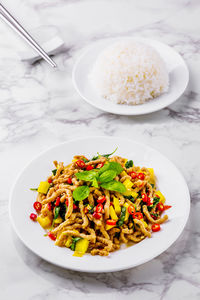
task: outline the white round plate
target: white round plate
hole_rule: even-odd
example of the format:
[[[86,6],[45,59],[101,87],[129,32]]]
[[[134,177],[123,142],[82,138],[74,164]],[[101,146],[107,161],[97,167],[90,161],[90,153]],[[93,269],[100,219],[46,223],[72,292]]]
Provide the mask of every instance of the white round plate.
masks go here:
[[[9,207],[12,224],[17,234],[27,247],[44,259],[61,267],[86,272],[108,272],[126,269],[139,265],[148,261],[159,255],[169,247],[180,235],[185,225],[188,218],[190,207],[190,197],[187,185],[183,177],[174,165],[165,157],[157,151],[147,146],[128,139],[113,137],[90,137],[86,138],[69,141],[49,149],[41,154],[32,161],[25,168],[19,176],[11,192]],[[169,221],[162,225],[162,230],[153,234],[151,238],[147,238],[143,241],[130,247],[124,247],[116,252],[110,253],[108,257],[94,256],[87,254],[81,258],[73,256],[73,252],[67,248],[55,246],[52,240],[44,236],[44,231],[38,223],[32,222],[29,218],[30,213],[34,212],[33,205],[36,198],[36,193],[29,190],[32,187],[37,187],[40,181],[45,180],[53,168],[52,160],[63,161],[66,165],[71,161],[74,155],[79,154],[83,154],[87,157],[91,157],[98,152],[103,154],[112,152],[118,146],[117,155],[134,160],[135,165],[150,167],[154,168],[157,179],[157,185],[166,197],[166,203],[173,206],[167,212],[169,217]]]
[[[88,47],[80,57],[74,66],[72,76],[73,83],[80,96],[88,103],[104,111],[121,115],[138,115],[145,114],[157,111],[175,102],[183,93],[187,86],[189,79],[189,71],[183,59],[173,48],[155,40],[144,38],[123,37],[123,38],[104,39],[94,43],[92,46]],[[94,63],[101,52],[112,43],[123,39],[129,39],[147,44],[155,48],[165,62],[169,75],[169,88],[168,92],[143,104],[135,105],[116,104],[102,97],[97,92],[91,83],[88,76]]]

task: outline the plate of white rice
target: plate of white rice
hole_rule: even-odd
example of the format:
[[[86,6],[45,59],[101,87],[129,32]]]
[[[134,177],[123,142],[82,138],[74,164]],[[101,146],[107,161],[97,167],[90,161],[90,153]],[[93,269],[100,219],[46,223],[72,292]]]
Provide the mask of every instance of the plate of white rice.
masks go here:
[[[76,89],[82,98],[90,104],[104,111],[116,114],[125,115],[137,115],[150,113],[161,109],[169,105],[178,99],[183,93],[187,86],[189,79],[189,74],[188,69],[182,57],[172,48],[167,45],[155,40],[144,38],[122,37],[124,38],[112,38],[100,40],[85,49],[73,68],[73,82]]]

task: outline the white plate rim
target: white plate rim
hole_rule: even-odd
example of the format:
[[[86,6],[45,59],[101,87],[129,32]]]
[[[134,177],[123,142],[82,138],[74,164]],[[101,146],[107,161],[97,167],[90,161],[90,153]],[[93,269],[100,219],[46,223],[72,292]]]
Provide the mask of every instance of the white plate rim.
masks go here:
[[[110,37],[97,40],[94,42],[89,46],[87,46],[82,50],[80,55],[74,64],[72,71],[72,82],[74,86],[75,89],[81,98],[89,104],[96,108],[101,110],[102,111],[118,115],[127,115],[131,116],[144,115],[152,113],[161,110],[166,107],[167,107],[178,100],[185,91],[188,85],[189,81],[189,70],[187,65],[185,61],[181,55],[172,47],[158,40],[148,38],[133,36],[125,36],[121,37]],[[79,86],[75,78],[76,76],[76,71],[82,59],[95,45],[101,41],[107,41],[109,40],[118,41],[122,39],[128,39],[126,38],[130,39],[143,41],[148,43],[148,41],[152,41],[157,43],[168,48],[176,54],[182,62],[182,63],[185,68],[185,70],[186,80],[181,93],[173,99],[167,103],[162,105],[161,103],[157,107],[151,106],[150,107],[147,111],[139,112],[134,112],[133,109],[135,106],[125,105],[130,108],[129,112],[128,110],[124,111],[120,111],[120,105],[118,111],[113,111],[112,108],[104,108],[104,106],[98,103],[94,103],[89,99],[80,91]],[[116,107],[121,104],[114,104],[116,105]]]
[[[40,254],[37,250],[30,247],[27,241],[25,241],[15,225],[14,219],[13,219],[11,211],[12,201],[12,194],[13,196],[15,186],[21,176],[28,166],[35,160],[40,157],[47,152],[61,146],[65,144],[69,144],[76,141],[84,141],[85,139],[108,138],[118,138],[125,141],[133,141],[129,138],[125,138],[118,136],[112,136],[114,137],[106,136],[88,136],[86,137],[79,137],[62,142],[49,147],[33,157],[24,167],[19,173],[14,182],[11,189],[9,196],[9,201],[8,208],[10,221],[14,230],[18,237],[25,246],[35,254],[51,264],[56,265],[62,268],[81,272],[92,273],[102,273],[115,272],[123,270],[127,270],[131,268],[136,267],[150,261],[169,249],[171,245],[175,243],[180,236],[184,229],[187,223],[189,217],[190,211],[190,194],[188,186],[186,181],[184,177],[177,167],[164,155],[162,153],[150,146],[145,143],[137,142],[139,141],[134,141],[134,143],[143,146],[147,149],[152,150],[157,153],[161,156],[170,164],[174,167],[179,174],[183,181],[187,192],[187,213],[180,229],[177,233],[173,240],[166,246],[162,247],[158,252],[150,256],[146,259],[142,259],[136,263],[129,264],[128,266],[116,266],[109,269],[110,270],[104,269],[92,269],[86,270],[78,267],[70,266],[66,267],[61,264],[57,262],[53,262],[45,256]]]

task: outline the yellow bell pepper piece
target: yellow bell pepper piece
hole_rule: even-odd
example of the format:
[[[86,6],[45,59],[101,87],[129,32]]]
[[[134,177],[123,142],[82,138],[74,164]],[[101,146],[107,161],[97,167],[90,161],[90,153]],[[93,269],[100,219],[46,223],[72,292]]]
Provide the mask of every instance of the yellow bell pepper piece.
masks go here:
[[[125,159],[124,162],[124,167],[125,165],[128,160],[129,159]]]
[[[122,195],[127,196],[132,196],[135,200],[138,196],[138,193],[136,192],[132,189],[127,189],[127,191]]]
[[[155,184],[155,180],[154,169],[152,168],[148,168],[148,170],[150,173],[150,178],[149,182],[152,184]]]
[[[51,223],[51,219],[47,216],[46,217],[38,216],[37,219],[38,223],[45,229],[46,229],[50,227],[52,222]]]
[[[58,218],[54,220],[55,225],[56,224],[59,224],[63,222],[63,220],[59,215]]]
[[[77,241],[74,254],[73,256],[80,256],[80,257],[84,255],[85,254],[87,250],[89,245],[89,241],[86,239],[82,239],[78,241]]]
[[[114,206],[110,206],[109,208],[109,212],[112,220],[113,220],[117,221],[118,219],[117,215],[113,207]]]
[[[156,196],[160,197],[160,201],[164,204],[165,202],[165,198],[163,194],[159,191],[157,191],[155,192],[155,196]]]
[[[45,182],[41,181],[38,188],[38,192],[44,194],[46,194],[47,193],[50,186],[50,185],[46,180]]]
[[[124,176],[129,175],[124,171],[122,171],[120,174],[122,176]]]
[[[72,244],[72,238],[70,235],[67,239],[67,240],[65,244],[65,245],[68,249]]]
[[[133,186],[133,181],[132,183],[130,179],[126,179],[123,183],[126,188],[129,189]]]
[[[116,214],[119,215],[120,215],[121,211],[121,208],[119,203],[119,199],[113,196],[113,202]]]
[[[145,219],[141,219],[141,220],[143,223],[146,229],[148,226],[148,224],[143,220]]]
[[[106,224],[105,228],[107,231],[116,226],[117,225],[110,225]]]
[[[125,202],[123,206],[126,208],[126,212],[124,221],[127,221],[129,217],[130,213],[129,215],[128,209],[129,205],[126,201],[126,204]]]
[[[75,162],[79,159],[72,159],[72,162]]]

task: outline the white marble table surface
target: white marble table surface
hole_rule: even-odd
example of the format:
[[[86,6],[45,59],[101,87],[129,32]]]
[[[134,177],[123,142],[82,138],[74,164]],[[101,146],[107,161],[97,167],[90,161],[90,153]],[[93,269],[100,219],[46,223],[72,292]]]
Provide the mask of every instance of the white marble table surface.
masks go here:
[[[33,28],[44,25],[53,30],[57,28],[65,42],[65,46],[55,58],[59,68],[55,71],[43,61],[32,66],[20,61],[18,52],[26,47],[23,41],[14,34],[4,23],[0,22],[0,156],[1,176],[0,211],[1,245],[0,250],[0,299],[42,300],[69,299],[98,299],[195,300],[200,299],[200,196],[199,188],[200,178],[200,37],[200,3],[196,0],[88,0],[4,0],[3,4],[32,32]],[[192,204],[189,222],[181,237],[170,249],[155,259],[136,268],[121,272],[102,274],[87,274],[65,270],[45,262],[28,250],[20,241],[11,227],[8,214],[8,198],[10,189],[19,171],[35,156],[50,146],[77,136],[87,136],[89,135],[126,136],[153,146],[171,159],[184,175],[189,186]],[[154,38],[173,46],[184,58],[190,70],[190,82],[184,95],[174,104],[160,111],[146,116],[128,117],[109,114],[98,110],[85,103],[74,90],[71,79],[71,73],[73,65],[83,47],[100,38],[127,34]]]

